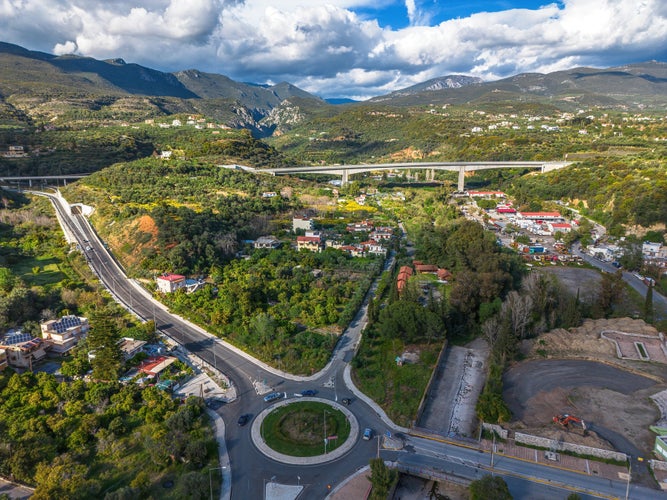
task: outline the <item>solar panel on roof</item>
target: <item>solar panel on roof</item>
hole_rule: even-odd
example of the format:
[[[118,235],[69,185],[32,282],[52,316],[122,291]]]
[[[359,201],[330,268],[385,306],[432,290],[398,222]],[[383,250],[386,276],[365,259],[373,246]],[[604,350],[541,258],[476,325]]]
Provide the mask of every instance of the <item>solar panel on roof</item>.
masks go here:
[[[11,345],[23,343],[28,341],[32,339],[32,335],[30,333],[20,332],[13,332],[15,333],[10,333],[6,335],[3,341],[5,345]]]

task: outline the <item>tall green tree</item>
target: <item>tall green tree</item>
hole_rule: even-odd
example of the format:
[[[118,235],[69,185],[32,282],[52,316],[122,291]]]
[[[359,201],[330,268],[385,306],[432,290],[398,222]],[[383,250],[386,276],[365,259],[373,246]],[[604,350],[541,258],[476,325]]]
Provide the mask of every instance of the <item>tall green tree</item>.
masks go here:
[[[648,286],[648,288],[645,296],[645,300],[644,304],[643,311],[644,320],[648,323],[652,323],[654,318],[653,297],[653,286]]]
[[[88,343],[92,351],[94,351],[94,357],[91,361],[93,372],[94,379],[112,381],[117,379],[119,371],[121,367],[122,355],[118,344],[119,336],[119,332],[114,318],[111,312],[107,310],[103,310],[95,313],[91,316],[91,329],[88,336]]]
[[[372,490],[369,499],[372,500],[386,500],[391,488],[395,485],[398,480],[398,470],[387,467],[382,458],[375,458],[370,461],[371,476],[370,480],[372,484]]]
[[[600,285],[600,290],[596,304],[600,316],[609,317],[613,312],[614,306],[618,303],[622,296],[624,285],[621,271],[620,270],[615,273],[603,273]]]
[[[480,479],[472,482],[469,487],[470,496],[470,500],[512,500],[512,496],[504,479],[498,476],[492,476],[487,474]]]
[[[619,262],[625,269],[632,270],[637,270],[641,269],[643,263],[642,244],[635,238],[628,238],[618,244],[623,249],[623,255],[619,258]]]

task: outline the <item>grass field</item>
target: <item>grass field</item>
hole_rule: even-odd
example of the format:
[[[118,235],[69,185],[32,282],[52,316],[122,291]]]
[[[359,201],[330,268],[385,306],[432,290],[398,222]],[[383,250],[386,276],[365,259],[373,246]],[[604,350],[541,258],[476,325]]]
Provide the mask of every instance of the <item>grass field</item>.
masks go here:
[[[345,415],[340,411],[325,403],[310,401],[303,401],[280,407],[269,413],[262,423],[261,434],[268,446],[281,453],[292,456],[315,456],[324,454],[325,450],[324,438],[336,437],[327,440],[326,451],[330,452],[344,443],[350,434],[350,423]]]
[[[61,261],[55,257],[49,256],[41,256],[33,258],[26,257],[17,262],[13,267],[15,274],[21,278],[27,285],[34,286],[46,286],[56,284],[67,278],[67,275],[61,271]]]
[[[406,347],[401,342],[383,339],[371,339],[364,337],[354,365],[353,376],[355,383],[362,391],[376,401],[387,413],[392,420],[400,425],[409,426],[416,415],[423,394],[443,343],[410,345],[411,350],[419,353],[419,363],[406,363],[399,367],[394,359],[403,352]]]

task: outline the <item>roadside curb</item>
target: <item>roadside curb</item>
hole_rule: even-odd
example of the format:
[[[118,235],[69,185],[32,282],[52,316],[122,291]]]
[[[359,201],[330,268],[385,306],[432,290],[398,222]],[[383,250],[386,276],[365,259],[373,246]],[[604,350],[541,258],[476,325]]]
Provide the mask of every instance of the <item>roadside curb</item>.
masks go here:
[[[305,397],[298,400],[289,399],[275,404],[261,411],[253,422],[251,430],[251,438],[254,444],[261,453],[270,458],[279,462],[292,465],[311,465],[327,463],[337,459],[344,455],[357,443],[359,435],[359,424],[354,414],[342,405],[326,399],[310,397]],[[268,414],[277,408],[291,404],[305,401],[310,401],[324,403],[342,412],[347,418],[350,423],[350,433],[344,444],[325,455],[320,455],[308,457],[297,457],[284,454],[278,452],[269,447],[261,436],[261,427],[264,420]]]
[[[231,500],[231,494],[232,476],[230,462],[227,450],[225,438],[225,423],[221,416],[216,412],[207,408],[206,412],[213,421],[215,425],[216,440],[218,444],[218,450],[220,469],[222,472],[222,480],[220,496],[220,500]],[[211,474],[212,469],[210,469],[208,474]]]
[[[408,428],[397,425],[390,419],[382,408],[373,400],[358,389],[352,380],[351,373],[351,364],[346,364],[344,371],[344,381],[346,385],[355,396],[357,398],[361,400],[374,410],[379,418],[389,427],[394,430],[406,433],[412,432]]]

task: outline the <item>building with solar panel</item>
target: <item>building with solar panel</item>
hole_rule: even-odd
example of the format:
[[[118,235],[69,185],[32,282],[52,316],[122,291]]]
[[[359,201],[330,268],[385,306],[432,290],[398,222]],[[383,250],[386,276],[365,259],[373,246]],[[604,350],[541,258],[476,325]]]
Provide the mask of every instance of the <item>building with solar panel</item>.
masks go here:
[[[87,318],[73,315],[67,315],[55,320],[51,320],[41,323],[42,339],[51,346],[52,352],[62,355],[70,351],[89,330],[89,323]]]
[[[42,359],[46,356],[46,350],[50,347],[40,337],[34,337],[31,333],[18,330],[9,330],[0,340],[0,349],[5,351],[8,365],[20,371],[28,370],[32,372],[33,363]]]

